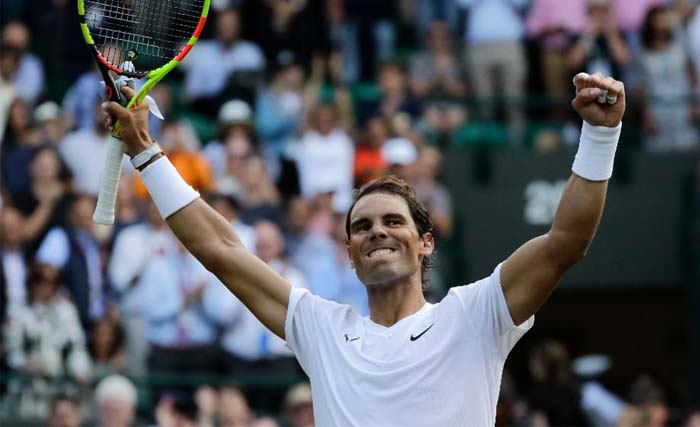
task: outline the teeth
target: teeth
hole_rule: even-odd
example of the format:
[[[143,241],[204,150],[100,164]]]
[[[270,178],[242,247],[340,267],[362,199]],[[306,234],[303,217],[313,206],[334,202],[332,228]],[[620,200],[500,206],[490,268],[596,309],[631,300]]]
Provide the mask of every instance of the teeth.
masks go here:
[[[391,249],[385,248],[387,249],[378,249],[371,252],[370,252],[369,256],[370,258],[375,256],[378,255],[384,255],[393,253],[393,250]]]

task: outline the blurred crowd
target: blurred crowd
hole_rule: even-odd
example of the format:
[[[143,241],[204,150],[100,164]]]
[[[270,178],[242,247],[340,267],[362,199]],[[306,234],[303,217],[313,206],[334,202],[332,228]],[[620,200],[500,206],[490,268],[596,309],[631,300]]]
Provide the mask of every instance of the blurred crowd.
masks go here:
[[[432,214],[438,241],[449,241],[454,231],[451,195],[440,182],[442,153],[450,147],[507,146],[546,152],[570,148],[577,142],[580,124],[567,106],[573,94],[572,77],[579,71],[601,72],[626,82],[630,145],[654,152],[696,153],[700,144],[700,3],[696,0],[281,0],[214,0],[203,38],[181,65],[151,92],[166,119],[151,118],[151,131],[182,176],[232,225],[246,246],[294,285],[368,313],[365,291],[350,267],[345,247],[344,216],[357,186],[390,172],[409,181]],[[80,34],[74,0],[4,0],[1,7],[0,62],[0,318],[4,337],[0,346],[0,414],[50,419],[51,425],[76,425],[88,419],[108,425],[129,425],[137,414],[162,426],[260,426],[312,424],[310,392],[293,354],[175,240],[151,203],[142,182],[125,160],[114,227],[95,227],[92,218],[108,135],[101,110],[101,79]],[[530,390],[519,390],[506,378],[499,414],[501,425],[578,425],[663,426],[686,419],[688,426],[700,426],[700,414],[686,417],[667,408],[663,390],[649,377],[639,377],[641,391],[618,398],[593,379],[576,376],[563,344],[548,343],[532,354]],[[437,300],[448,290],[440,251],[430,278],[429,299]]]

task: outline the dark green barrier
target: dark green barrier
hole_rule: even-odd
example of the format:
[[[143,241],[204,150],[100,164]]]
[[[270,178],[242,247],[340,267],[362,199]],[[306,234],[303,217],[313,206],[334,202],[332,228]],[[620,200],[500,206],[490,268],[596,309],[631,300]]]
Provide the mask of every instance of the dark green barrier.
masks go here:
[[[696,157],[685,155],[652,155],[632,150],[623,151],[618,154],[615,176],[611,182],[605,213],[597,236],[589,251],[588,256],[568,273],[563,281],[564,288],[606,289],[632,286],[641,288],[679,286],[688,279],[687,256],[689,252],[687,199],[689,178],[697,161]],[[469,267],[468,280],[474,280],[489,274],[495,266],[528,239],[547,232],[565,182],[569,178],[573,154],[565,152],[547,155],[541,155],[521,150],[484,149],[452,149],[445,155],[445,177],[454,199],[457,221],[461,222],[463,257]]]

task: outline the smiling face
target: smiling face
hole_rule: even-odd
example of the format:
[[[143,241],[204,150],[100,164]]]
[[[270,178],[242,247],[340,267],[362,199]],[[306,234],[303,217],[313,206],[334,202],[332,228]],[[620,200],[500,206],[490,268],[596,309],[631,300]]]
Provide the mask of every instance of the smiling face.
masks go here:
[[[359,198],[351,212],[348,249],[352,264],[360,280],[367,286],[378,286],[408,281],[421,284],[423,259],[433,253],[434,243],[430,232],[420,236],[406,201],[399,195],[384,193],[372,193]]]

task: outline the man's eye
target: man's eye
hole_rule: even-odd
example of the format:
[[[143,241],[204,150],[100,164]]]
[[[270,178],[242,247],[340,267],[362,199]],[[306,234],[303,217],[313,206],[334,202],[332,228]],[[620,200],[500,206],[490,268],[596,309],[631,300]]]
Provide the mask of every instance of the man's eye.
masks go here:
[[[387,221],[388,225],[392,226],[396,226],[400,224],[400,221],[392,219]]]

